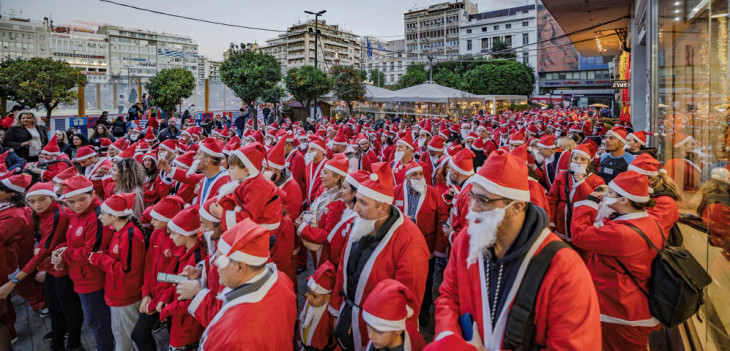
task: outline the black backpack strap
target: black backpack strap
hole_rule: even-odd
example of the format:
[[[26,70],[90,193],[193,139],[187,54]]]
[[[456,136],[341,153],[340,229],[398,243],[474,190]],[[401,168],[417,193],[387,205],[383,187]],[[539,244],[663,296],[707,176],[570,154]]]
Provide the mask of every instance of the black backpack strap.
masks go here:
[[[202,254],[201,249],[199,246],[194,252],[194,257],[196,265],[200,262],[202,258]]]
[[[59,223],[60,217],[60,209],[58,208],[54,209],[53,218],[52,230],[50,234],[46,240],[44,247],[44,249],[49,249],[50,246],[53,239]]]
[[[649,299],[649,292],[643,289],[635,276],[631,274],[627,267],[619,260],[615,259],[618,264],[622,269],[624,274],[630,277],[630,278],[641,292]],[[622,223],[623,224],[634,230],[636,232],[646,241],[648,245],[658,252],[660,251],[648,238],[642,230],[632,224],[627,222]],[[657,224],[659,227],[662,238],[666,245],[668,245],[661,229],[657,221]]]
[[[572,222],[572,214],[573,206],[571,202],[570,193],[570,171],[565,171],[566,178],[565,183],[566,208],[565,229],[565,235],[568,240],[572,239],[570,231],[570,226]]]
[[[129,244],[127,255],[127,261],[126,266],[123,271],[124,273],[128,273],[131,271],[132,263],[133,240],[134,234],[134,228],[133,226],[128,228],[128,246]]]
[[[95,207],[94,210],[96,215],[97,221],[97,229],[95,241],[94,245],[92,249],[92,252],[98,252],[101,247],[103,239],[103,231],[104,227],[99,218],[101,211],[100,207]]]
[[[547,244],[531,261],[526,271],[510,311],[505,330],[503,342],[506,348],[513,348],[517,350],[528,350],[532,348],[533,338],[535,330],[534,320],[535,312],[535,306],[538,296],[538,292],[540,288],[544,277],[551,264],[553,258],[558,251],[564,248],[569,248],[570,246],[561,240],[556,240]]]

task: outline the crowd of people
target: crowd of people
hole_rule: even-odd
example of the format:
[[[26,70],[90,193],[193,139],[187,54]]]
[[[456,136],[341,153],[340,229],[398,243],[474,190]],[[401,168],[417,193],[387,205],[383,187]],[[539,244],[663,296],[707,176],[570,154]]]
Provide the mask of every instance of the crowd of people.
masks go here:
[[[646,294],[655,252],[642,236],[661,249],[679,217],[680,186],[699,186],[690,156],[670,160],[672,172],[667,172],[647,144],[648,133],[624,125],[606,126],[592,110],[563,108],[478,115],[456,119],[425,118],[414,121],[366,117],[303,123],[288,120],[254,127],[252,118],[242,126],[205,129],[191,119],[148,120],[146,129],[132,128],[118,135],[102,123],[94,127],[91,141],[81,134],[47,133],[31,110],[15,111],[13,126],[5,135],[0,163],[0,285],[0,349],[8,349],[15,335],[11,293],[18,293],[35,311],[48,310],[53,331],[47,335],[52,350],[80,350],[82,323],[91,330],[97,350],[447,350],[546,349],[573,350],[646,350],[650,333],[661,325],[650,313]],[[305,272],[315,272],[306,278],[306,302],[297,307],[298,276]],[[695,141],[677,129],[667,136],[676,148]],[[526,310],[518,293],[527,284],[538,290]],[[528,268],[531,261],[547,258],[544,275],[536,278]],[[427,345],[421,331],[434,324],[434,339]],[[528,328],[515,329],[514,321],[521,315]],[[716,172],[727,179],[728,169]]]

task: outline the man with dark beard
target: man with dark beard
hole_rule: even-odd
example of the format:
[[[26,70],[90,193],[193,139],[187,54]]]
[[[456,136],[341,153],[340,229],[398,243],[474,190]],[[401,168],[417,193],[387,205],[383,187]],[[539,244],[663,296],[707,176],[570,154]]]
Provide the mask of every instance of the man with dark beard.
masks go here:
[[[375,163],[368,179],[359,184],[356,195],[357,201],[353,209],[358,214],[350,231],[348,240],[338,268],[336,282],[329,309],[336,317],[334,336],[344,350],[364,350],[368,341],[366,324],[362,316],[361,306],[377,283],[385,279],[395,279],[410,289],[416,297],[413,315],[408,319],[408,323],[417,323],[421,304],[424,295],[428,271],[429,254],[427,245],[417,226],[396,207],[392,205],[394,198],[394,183],[392,171],[387,163]]]
[[[503,150],[497,150],[490,155],[485,164],[471,180],[472,188],[470,192],[471,206],[467,216],[468,226],[457,235],[452,247],[451,256],[445,271],[439,297],[436,301],[436,341],[451,334],[462,335],[463,316],[472,316],[473,337],[468,341],[479,350],[511,349],[520,346],[527,349],[537,346],[548,349],[571,350],[601,350],[600,313],[596,293],[590,276],[580,257],[573,250],[565,249],[557,251],[540,284],[534,308],[534,332],[531,345],[507,345],[503,344],[506,327],[517,292],[524,283],[525,270],[535,256],[549,243],[561,240],[547,228],[549,220],[543,210],[531,204],[526,163]]]

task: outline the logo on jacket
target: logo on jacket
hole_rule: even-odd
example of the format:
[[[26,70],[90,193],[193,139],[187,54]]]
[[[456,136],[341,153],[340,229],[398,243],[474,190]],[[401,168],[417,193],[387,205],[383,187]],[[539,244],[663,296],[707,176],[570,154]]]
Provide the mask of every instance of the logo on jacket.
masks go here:
[[[81,236],[83,232],[83,228],[81,227],[79,227],[76,232],[76,236]]]
[[[115,245],[113,248],[112,252],[115,254],[118,254],[119,252],[119,245]]]

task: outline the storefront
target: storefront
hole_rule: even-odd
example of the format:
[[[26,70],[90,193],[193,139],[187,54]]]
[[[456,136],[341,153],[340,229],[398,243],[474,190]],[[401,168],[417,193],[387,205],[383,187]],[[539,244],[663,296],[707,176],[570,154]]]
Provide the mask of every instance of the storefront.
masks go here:
[[[629,110],[634,130],[647,130],[657,134],[649,140],[651,145],[658,148],[658,157],[684,197],[678,203],[681,215],[680,226],[685,239],[684,245],[703,265],[714,281],[705,291],[705,303],[697,315],[688,322],[668,333],[671,346],[678,349],[717,350],[730,349],[730,222],[730,200],[728,179],[730,146],[730,68],[727,61],[730,54],[728,0],[647,0],[625,1],[594,0],[587,2],[580,0],[542,0],[546,7],[556,19],[580,53],[585,56],[601,55],[618,57],[624,52],[630,53],[630,89],[622,100]]]

